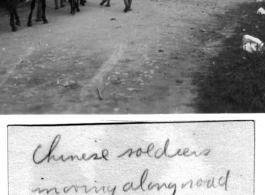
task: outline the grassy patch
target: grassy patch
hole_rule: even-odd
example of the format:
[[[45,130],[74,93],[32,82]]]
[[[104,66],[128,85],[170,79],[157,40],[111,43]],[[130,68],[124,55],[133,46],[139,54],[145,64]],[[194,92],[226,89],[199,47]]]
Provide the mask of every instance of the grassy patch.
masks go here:
[[[248,34],[258,38],[265,42],[265,16],[262,16],[255,14],[259,7],[265,8],[265,5],[253,2],[251,3],[243,3],[235,8],[220,16],[216,16],[219,24],[224,26],[224,21],[230,18],[238,22],[233,34],[232,37],[226,38],[223,43],[222,49],[218,56],[213,57],[203,71],[196,73],[194,81],[198,88],[198,97],[196,100],[196,105],[200,113],[220,113],[265,112],[265,55],[258,56],[254,54],[248,54],[241,49],[243,35]]]

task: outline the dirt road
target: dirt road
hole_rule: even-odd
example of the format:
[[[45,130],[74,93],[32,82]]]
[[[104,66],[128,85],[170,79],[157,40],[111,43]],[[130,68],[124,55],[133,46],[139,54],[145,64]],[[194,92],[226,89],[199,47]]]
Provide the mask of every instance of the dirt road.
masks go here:
[[[234,17],[228,18],[223,22],[219,19],[231,8],[243,0],[133,0],[133,11],[123,14],[124,5],[122,0],[112,0],[110,8],[99,6],[100,0],[89,0],[85,7],[81,7],[81,12],[71,16],[69,5],[56,11],[52,0],[47,0],[47,8],[48,24],[36,23],[30,29],[26,25],[28,7],[20,8],[19,13],[21,17],[22,26],[14,33],[10,31],[7,16],[1,16],[0,25],[0,114],[26,113],[31,114],[63,114],[92,113],[99,114],[150,113],[196,113],[200,112],[195,103],[197,94],[196,87],[192,81],[195,73],[208,64],[210,58],[217,54],[222,45],[221,41],[231,35],[236,24]]]

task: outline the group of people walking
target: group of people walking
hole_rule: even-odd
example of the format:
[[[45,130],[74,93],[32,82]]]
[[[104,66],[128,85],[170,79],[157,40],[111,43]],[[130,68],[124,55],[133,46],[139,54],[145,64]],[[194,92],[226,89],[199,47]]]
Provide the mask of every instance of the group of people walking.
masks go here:
[[[35,21],[37,22],[41,22],[42,20],[42,0],[36,0],[38,1],[37,12],[36,20]],[[132,10],[131,6],[132,4],[132,0],[124,0],[125,7],[124,11],[125,13]],[[59,2],[57,1],[60,1],[60,7],[65,7],[65,4],[63,4],[67,1],[65,0],[54,0],[55,6],[55,10],[59,9]],[[106,2],[108,1],[108,4],[106,5],[110,6],[110,0],[101,0],[103,1],[99,4],[102,5]]]
[[[36,0],[38,1],[37,10],[36,20],[34,21],[38,22],[41,22],[42,20],[42,0]],[[58,0],[54,0],[55,6],[55,10],[59,9],[59,5]],[[60,7],[65,7],[64,1],[65,2],[67,1],[65,0],[59,0],[60,2]]]
[[[132,0],[124,0],[125,7],[124,12],[127,12],[133,10],[131,8]],[[101,6],[105,4],[107,1],[106,7],[110,7],[110,0],[102,0],[102,2],[100,4]]]

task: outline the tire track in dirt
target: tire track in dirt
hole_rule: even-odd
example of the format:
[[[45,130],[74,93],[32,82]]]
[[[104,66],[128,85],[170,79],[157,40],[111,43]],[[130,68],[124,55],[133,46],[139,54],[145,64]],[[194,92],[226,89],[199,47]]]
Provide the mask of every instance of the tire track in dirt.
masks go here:
[[[4,76],[1,77],[1,79],[0,86],[5,84],[8,79],[11,75],[15,73],[17,66],[22,63],[24,59],[25,61],[27,58],[28,57],[34,52],[35,48],[32,46],[31,46],[26,49],[26,53],[22,55],[21,54],[18,58],[20,59],[18,61],[12,64],[10,64],[9,69]]]
[[[100,68],[97,72],[95,76],[91,79],[89,83],[84,86],[83,87],[80,94],[81,94],[81,99],[84,100],[88,94],[91,89],[92,88],[97,89],[97,88],[101,91],[102,91],[104,83],[104,78],[113,68],[122,57],[123,54],[126,47],[124,44],[120,44],[115,47],[116,48],[112,54],[109,57],[101,66]]]

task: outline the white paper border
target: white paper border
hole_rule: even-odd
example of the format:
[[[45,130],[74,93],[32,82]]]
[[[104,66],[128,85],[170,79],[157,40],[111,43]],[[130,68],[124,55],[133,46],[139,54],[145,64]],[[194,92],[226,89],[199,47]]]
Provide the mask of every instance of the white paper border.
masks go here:
[[[254,120],[255,122],[255,191],[255,195],[264,195],[265,191],[263,188],[265,179],[262,175],[265,175],[265,157],[264,159],[265,151],[265,114],[184,114],[180,115],[180,114],[175,115],[171,114],[169,115],[10,115],[0,116],[0,147],[1,155],[0,174],[2,190],[1,189],[1,194],[8,194],[8,180],[7,157],[7,126],[10,125],[25,124],[29,125],[50,124],[78,124],[99,123],[136,122],[167,122],[210,121],[245,120]]]

